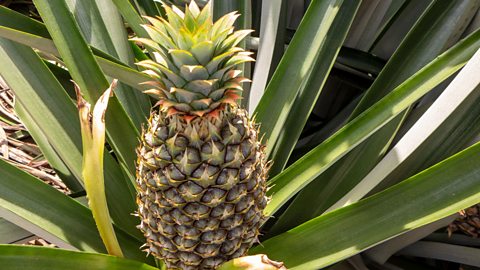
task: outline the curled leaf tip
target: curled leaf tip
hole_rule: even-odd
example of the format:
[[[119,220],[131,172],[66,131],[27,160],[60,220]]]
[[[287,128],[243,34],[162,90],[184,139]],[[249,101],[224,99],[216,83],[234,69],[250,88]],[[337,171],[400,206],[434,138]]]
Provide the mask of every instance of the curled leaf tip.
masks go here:
[[[118,81],[117,79],[114,79],[110,85],[110,86],[102,95],[98,100],[95,105],[93,112],[94,118],[98,119],[98,121],[104,122],[105,113],[107,108],[108,103],[108,99],[112,96],[113,96],[113,92],[117,85]]]
[[[87,103],[85,99],[84,99],[79,86],[75,81],[71,80],[72,84],[73,82],[75,93],[76,91],[77,103],[77,107],[79,110],[84,108],[87,107],[88,107],[88,111],[90,111],[90,107],[88,103]]]

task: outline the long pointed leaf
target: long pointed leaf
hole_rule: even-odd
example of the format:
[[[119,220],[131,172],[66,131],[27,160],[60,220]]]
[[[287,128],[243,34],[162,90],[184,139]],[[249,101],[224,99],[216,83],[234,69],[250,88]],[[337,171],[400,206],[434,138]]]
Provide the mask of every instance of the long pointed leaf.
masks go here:
[[[155,2],[156,1],[148,0],[135,0],[137,8],[138,9],[140,14],[145,15],[152,17],[156,16],[160,16],[161,14]]]
[[[252,250],[251,253],[266,253],[270,258],[284,261],[288,269],[319,269],[356,254],[387,239],[450,215],[469,206],[480,202],[480,142],[466,150],[385,191],[354,204],[323,215],[264,242]],[[301,250],[301,252],[292,252],[292,250]]]
[[[317,55],[318,59],[312,66],[312,70],[311,77],[307,79],[306,86],[299,91],[287,118],[271,153],[270,157],[273,162],[269,175],[274,176],[283,170],[297,141],[298,140],[310,114],[320,94],[337,55],[349,29],[360,2],[351,0],[343,3],[330,28],[326,34],[326,38]]]
[[[108,88],[109,84],[91,52],[78,27],[67,7],[65,0],[35,0],[34,2],[44,21],[54,41],[56,46],[72,77],[85,93],[85,98],[90,102],[96,101],[100,96],[103,90]],[[134,174],[135,149],[138,143],[137,139],[139,133],[115,96],[110,102],[110,108],[107,112],[107,133],[110,143],[118,157],[127,167],[132,175]]]
[[[54,55],[60,58],[60,55],[49,35],[47,30],[44,24],[37,21],[33,20],[26,16],[13,11],[0,5],[0,7],[0,35],[1,36]],[[100,66],[105,73],[111,77],[116,78],[125,83],[139,90],[146,90],[146,86],[138,84],[150,79],[148,76],[129,67],[120,61],[96,48],[92,47],[92,49]]]
[[[251,89],[248,98],[248,106],[249,112],[253,113],[261,99],[262,95],[263,95],[269,79],[269,75],[274,67],[272,61],[274,58],[274,52],[279,50],[279,45],[282,52],[284,51],[284,42],[278,44],[276,43],[277,37],[281,35],[284,25],[280,25],[282,8],[285,8],[286,1],[280,0],[272,0],[270,1],[262,1],[261,18],[265,18],[261,22],[260,35],[261,42],[259,45]],[[272,49],[273,43],[275,47]]]
[[[265,93],[257,107],[255,112],[258,122],[262,123],[261,128],[261,132],[267,142],[267,154],[269,155],[275,144],[287,118],[296,96],[306,85],[306,81],[312,73],[311,67],[318,59],[318,53],[324,42],[326,36],[343,1],[329,0],[327,1],[316,1],[312,2],[300,26],[266,89]]]
[[[435,259],[459,263],[463,265],[468,265],[477,267],[480,267],[480,251],[478,248],[474,248],[466,246],[453,245],[442,243],[431,242],[425,241],[419,241],[407,247],[399,252],[399,255],[404,255],[408,256],[421,257],[431,259]]]
[[[403,83],[380,101],[346,125],[323,143],[315,148],[270,181],[272,187],[268,193],[272,195],[272,199],[265,209],[266,215],[272,215],[276,211],[299,191],[308,184],[340,158],[344,156],[357,145],[366,139],[390,120],[407,108],[439,83],[460,69],[480,47],[480,29],[437,58]]]
[[[0,6],[0,25],[10,28],[17,29],[30,29],[33,34],[43,37],[47,38],[51,37],[44,25],[40,22],[24,15],[14,11],[1,5]]]
[[[392,4],[392,2],[402,2],[402,0],[393,1],[391,0],[375,0],[373,1],[363,1],[361,5],[353,23],[353,26],[345,42],[346,47],[358,49],[364,51],[368,49],[368,45],[374,37],[380,25],[382,20],[389,8]]]
[[[471,16],[471,8],[479,3],[464,1],[435,1],[405,39],[379,75],[373,84],[364,96],[349,119],[353,119],[376,102],[386,95],[455,42],[452,38],[458,37],[457,32],[462,26],[462,16]],[[307,188],[298,195],[285,213],[278,220],[276,231],[283,231],[321,214],[337,201],[359,182],[377,163],[380,158],[384,155],[406,115],[405,110],[379,130],[370,138],[361,144],[353,151],[338,161],[333,166],[323,173]],[[312,203],[312,198],[323,198]]]
[[[134,68],[133,53],[129,44],[125,27],[121,16],[115,6],[111,1],[80,0],[67,0],[67,5],[74,16],[88,44],[116,58]],[[134,90],[127,85],[119,84],[115,90],[115,94],[137,128],[140,128],[141,124],[145,122],[151,106],[146,95]]]
[[[15,102],[15,112],[20,118],[37,145],[38,145],[42,153],[45,157],[49,163],[49,165],[53,167],[61,179],[67,186],[72,192],[77,192],[83,190],[83,186],[76,177],[73,172],[61,158],[57,152],[52,146],[48,139],[33,118],[31,118],[27,111],[20,102]]]
[[[403,234],[388,240],[367,250],[363,253],[366,257],[380,264],[384,264],[389,258],[400,250],[420,240],[445,227],[452,223],[454,220],[460,216],[458,213],[447,217],[426,225],[415,229]]]
[[[146,23],[142,17],[140,16],[132,5],[130,1],[120,0],[112,0],[112,1],[117,7],[120,13],[130,26],[137,35],[138,36],[144,38],[148,37],[148,33],[146,31],[141,25]]]
[[[480,51],[477,52],[437,100],[429,109],[388,153],[377,165],[374,169],[367,174],[362,181],[326,211],[330,211],[345,205],[353,203],[361,199],[398,167],[414,152],[417,151],[420,146],[425,143],[434,132],[451,119],[455,112],[464,112],[463,117],[457,117],[457,122],[466,122],[465,114],[473,114],[473,120],[479,116],[474,114],[475,107],[479,107],[474,101],[479,100],[480,96],[480,77],[475,75],[480,73]],[[454,132],[454,129],[440,131],[443,134]],[[428,146],[433,152],[439,148],[428,144]],[[423,163],[421,158],[416,158],[414,163]],[[441,140],[443,145],[445,140]]]
[[[17,100],[47,138],[52,147],[77,179],[81,179],[81,163],[82,165],[80,126],[75,105],[68,95],[55,78],[48,68],[32,49],[5,39],[0,38],[0,58],[5,65],[0,65],[0,74],[10,86],[16,95]],[[129,181],[124,178],[118,165],[111,155],[106,155],[105,159],[107,194],[110,209],[114,221],[122,228],[132,234],[141,237],[141,233],[134,227],[138,220],[130,215],[136,208],[134,200],[135,196],[128,186]]]
[[[74,270],[85,270],[83,269],[96,270],[114,269],[117,270],[157,270],[157,268],[136,261],[119,258],[102,254],[88,253],[40,247],[5,245],[0,245],[0,263],[4,269],[44,270],[63,270],[67,269]]]
[[[379,28],[374,38],[370,40],[369,39],[368,47],[368,51],[372,50],[379,40],[381,40],[383,36],[389,28],[394,21],[400,16],[402,11],[406,8],[407,4],[412,0],[403,0],[399,1],[390,1],[392,2],[389,7],[383,19],[382,20],[382,24]]]
[[[21,225],[27,225],[25,229],[33,231],[36,234],[61,246],[72,247],[85,251],[106,252],[97,230],[92,215],[89,209],[57,190],[41,181],[0,159],[0,170],[2,177],[0,177],[0,209],[8,214],[6,218],[16,217],[25,220]],[[117,230],[119,240],[125,251],[125,255],[130,258],[134,258],[140,261],[146,261],[144,254],[139,250],[140,242],[127,235],[121,231]],[[55,211],[51,211],[53,206],[55,206]]]

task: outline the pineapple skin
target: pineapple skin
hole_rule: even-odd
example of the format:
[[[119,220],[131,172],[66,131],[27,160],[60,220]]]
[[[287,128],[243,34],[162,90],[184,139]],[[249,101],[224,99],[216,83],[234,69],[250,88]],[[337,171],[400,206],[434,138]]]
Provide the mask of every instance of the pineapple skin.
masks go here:
[[[180,115],[168,115],[160,110],[153,110],[146,129],[142,133],[141,144],[138,150],[137,173],[137,200],[141,222],[139,227],[147,239],[146,251],[165,261],[168,269],[214,269],[224,262],[237,257],[243,256],[257,239],[260,227],[264,220],[263,210],[267,204],[266,191],[266,180],[269,165],[264,154],[264,148],[258,137],[258,129],[253,121],[249,119],[245,110],[226,104],[223,109],[209,115],[188,120]]]

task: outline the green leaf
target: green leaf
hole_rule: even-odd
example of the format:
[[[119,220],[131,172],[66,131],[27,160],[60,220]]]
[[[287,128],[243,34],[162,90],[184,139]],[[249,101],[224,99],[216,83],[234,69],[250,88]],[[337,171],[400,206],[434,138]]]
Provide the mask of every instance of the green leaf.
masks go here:
[[[346,66],[371,76],[370,78],[372,79],[376,78],[385,66],[385,62],[383,59],[379,58],[374,55],[358,50],[346,47],[342,47],[336,60],[337,64]]]
[[[33,236],[33,234],[4,219],[0,217],[0,244],[11,244],[16,242],[19,240],[23,239],[27,239],[32,236]]]
[[[137,8],[142,15],[145,15],[153,17],[156,16],[160,16],[161,14],[157,6],[153,0],[135,0]]]
[[[432,241],[445,243],[459,245],[469,246],[476,247],[480,247],[480,241],[477,239],[471,237],[471,236],[460,234],[453,234],[449,236],[450,235],[443,233],[445,232],[435,232],[426,237],[425,238],[426,241]]]
[[[10,28],[17,29],[30,29],[33,34],[46,38],[50,38],[50,35],[48,31],[42,23],[38,21],[28,17],[20,13],[14,11],[1,5],[0,6],[0,25]]]
[[[74,86],[72,83],[72,79],[70,75],[67,70],[62,67],[59,66],[55,63],[50,62],[47,60],[43,59],[45,63],[55,77],[63,87],[69,96],[73,99],[77,98],[76,97]]]
[[[123,65],[113,62],[101,57],[96,57],[97,60],[103,71],[109,76],[114,77],[127,84],[141,91],[151,88],[152,87],[141,83],[151,80],[151,77],[138,71]]]
[[[266,253],[270,258],[283,261],[288,269],[318,269],[327,266],[358,253],[387,239],[450,215],[462,209],[480,202],[480,143],[424,171],[383,192],[351,205],[318,217],[273,238],[269,239],[249,252],[253,254]],[[300,250],[303,252],[292,252],[292,250]]]
[[[66,269],[75,270],[81,270],[85,269],[94,270],[103,270],[107,269],[124,270],[157,270],[157,268],[139,262],[101,254],[79,252],[41,247],[6,245],[0,245],[0,264],[6,269],[44,270],[62,270]]]
[[[344,156],[356,146],[367,138],[429,91],[439,83],[460,69],[476,51],[480,46],[480,29],[440,56],[419,71],[366,111],[346,125],[324,142],[308,153],[270,181],[271,188],[268,193],[273,196],[265,211],[267,216],[271,215],[298,192],[339,159]]]
[[[0,38],[0,58],[5,65],[0,65],[0,74],[6,81],[15,93],[17,100],[27,112],[31,120],[36,123],[54,150],[77,179],[81,180],[81,166],[82,162],[81,147],[80,125],[74,103],[39,57],[35,54],[31,48]],[[136,236],[142,238],[135,226],[138,220],[129,214],[136,210],[134,190],[128,188],[131,182],[124,178],[117,162],[110,155],[106,155],[105,159],[107,194],[110,210],[114,221],[123,229]]]
[[[363,254],[366,258],[370,259],[380,264],[385,264],[388,259],[402,249],[420,240],[437,231],[443,231],[444,234],[446,232],[440,229],[444,228],[450,224],[457,218],[461,215],[457,213],[447,217],[428,224],[424,226],[417,228],[405,233],[388,240],[365,251]]]
[[[460,143],[466,143],[477,135],[478,128],[473,128],[480,112],[478,108],[478,101],[480,101],[480,77],[476,76],[480,71],[480,51],[478,51],[450,84],[415,124],[373,169],[351,190],[331,207],[327,211],[358,201],[366,195],[394,171],[398,171],[396,178],[398,182],[429,166],[424,164],[426,160],[437,160],[429,163],[432,165],[446,157],[445,152],[438,149],[443,149],[442,145],[447,144],[449,154],[453,154],[461,149],[454,147]],[[408,158],[410,162],[410,167],[401,166]],[[453,141],[447,143],[447,137]],[[463,129],[458,128],[463,125]],[[455,136],[447,136],[451,134]]]
[[[480,267],[480,256],[479,258],[480,251],[478,248],[440,243],[425,241],[419,241],[409,246],[402,250],[397,254],[401,255],[419,257],[459,263],[463,265],[468,265],[478,267]]]
[[[81,183],[81,179],[77,179],[74,173],[62,159],[52,146],[47,137],[43,132],[39,126],[29,114],[27,110],[24,108],[20,102],[15,102],[15,111],[26,127],[29,133],[32,137],[41,150],[42,153],[48,161],[49,165],[53,167],[62,181],[66,184],[69,189],[73,192],[77,192],[83,190],[83,187]]]
[[[324,141],[330,136],[341,128],[346,123],[348,118],[360,100],[362,96],[362,94],[353,100],[341,110],[329,121],[320,129],[307,138],[303,138],[300,140],[291,156],[291,160],[297,160],[309,151]]]
[[[144,60],[148,60],[149,58],[138,45],[136,45],[134,41],[129,41],[130,44],[132,48],[133,52],[134,53],[136,62]],[[103,71],[103,66],[102,69]],[[105,73],[105,70],[104,71]]]
[[[121,16],[116,7],[111,1],[77,0],[67,0],[66,2],[88,44],[127,64],[131,67],[134,67],[133,53],[129,44],[126,30]],[[115,95],[119,100],[123,107],[130,117],[137,128],[140,129],[142,123],[146,122],[149,111],[151,106],[147,96],[141,92],[135,91],[130,87],[126,85],[119,84],[115,91]]]
[[[119,0],[112,0],[113,3],[117,6],[118,10],[121,14],[125,20],[137,35],[138,36],[143,38],[147,38],[149,37],[146,31],[142,26],[142,25],[146,23],[142,18],[137,12],[134,7],[133,5],[132,7],[131,1]]]
[[[200,64],[205,66],[209,63],[207,62],[212,58],[215,49],[213,44],[212,41],[203,41],[192,46],[191,51],[194,56],[200,63]]]
[[[50,39],[24,32],[11,28],[0,26],[0,36],[10,39],[22,44],[31,45],[31,47],[39,49],[57,56],[59,55],[58,51],[55,46],[55,45]]]
[[[451,39],[455,37],[459,26],[458,19],[469,12],[474,2],[436,1],[415,25],[362,99],[350,118],[354,118],[390,92],[425,65],[436,57],[452,43]],[[348,192],[352,188],[375,166],[380,158],[384,155],[406,114],[403,110],[399,115],[388,122],[370,138],[361,144],[353,151],[338,161],[330,168],[315,179],[312,184],[298,195],[286,211],[279,219],[275,231],[280,232],[297,225],[322,213]],[[471,56],[478,47],[472,47]],[[313,200],[319,197],[323,200]],[[434,84],[437,84],[444,78]]]
[[[85,98],[90,102],[96,101],[100,96],[103,90],[108,88],[109,84],[86,43],[64,0],[55,0],[51,1],[41,0],[36,0],[34,2],[46,25],[62,58],[66,65],[72,77],[85,93]],[[133,160],[135,160],[135,149],[138,143],[137,139],[139,133],[117,99],[113,97],[110,102],[110,109],[106,112],[107,124],[107,133],[109,141],[117,156],[133,175],[135,171]]]
[[[139,90],[147,90],[149,87],[139,83],[141,83],[152,79],[149,76],[131,68],[121,63],[117,60],[111,59],[111,57],[101,51],[91,48],[96,55],[96,59],[104,72],[109,76],[117,78],[121,81]],[[52,40],[34,35],[28,32],[19,31],[14,29],[0,26],[0,37],[4,37],[6,38],[28,46],[33,47],[45,52],[50,53],[60,58],[60,56]],[[31,30],[30,28],[25,30]]]
[[[0,170],[2,177],[0,177],[0,209],[7,220],[16,220],[15,224],[19,225],[35,234],[63,247],[76,248],[80,250],[95,252],[106,252],[94,223],[90,210],[76,201],[40,180],[26,173],[0,159]],[[117,229],[118,237],[127,257],[136,259],[140,261],[146,261],[145,254],[139,250],[140,242]],[[56,211],[51,211],[53,206]]]
[[[352,115],[352,119],[367,109],[373,104],[388,93],[395,87],[422,67],[436,56],[454,44],[457,40],[452,40],[460,29],[466,27],[468,21],[475,15],[475,11],[472,11],[478,4],[471,2],[451,2],[435,1],[426,12],[419,20],[402,43],[400,47],[388,62],[383,71],[369,90]],[[458,25],[461,21],[464,25]],[[407,53],[409,57],[404,57]]]
[[[13,42],[1,38],[0,41],[0,57],[3,63],[9,63],[9,65],[0,65],[0,73],[13,90],[18,101],[27,112],[37,125],[42,128],[43,133],[50,129],[55,131],[48,135],[49,140],[67,166],[72,169],[77,179],[82,179],[80,170],[75,170],[76,165],[80,164],[81,156],[79,152],[74,150],[79,148],[76,142],[80,142],[80,133],[75,132],[75,128],[79,131],[78,121],[73,103],[64,90],[43,62],[31,49]],[[68,151],[62,151],[62,149],[68,149]],[[57,105],[62,103],[62,107]],[[68,118],[70,114],[73,118]]]
[[[255,112],[257,121],[262,123],[260,130],[261,134],[264,134],[264,139],[268,142],[267,149],[267,155],[269,156],[284,127],[285,122],[293,105],[294,100],[298,93],[302,91],[306,86],[305,82],[309,79],[312,74],[312,67],[318,59],[318,53],[321,49],[327,34],[330,29],[343,1],[339,0],[330,0],[326,1],[316,1],[312,2],[286,52],[272,78]]]
[[[363,2],[356,17],[351,30],[344,46],[364,51],[368,50],[371,43],[374,41],[375,37],[379,30],[387,13],[391,13],[391,10],[395,11],[395,8],[403,4],[406,0],[398,0],[396,1],[369,1]]]
[[[26,16],[8,9],[0,6],[0,15],[2,15],[2,20],[0,20],[0,36],[4,37],[54,55],[60,57],[55,45],[48,34],[44,36],[43,32],[49,33],[48,32],[44,24],[33,20],[34,25],[31,24],[32,19]],[[131,68],[117,59],[107,54],[96,48],[92,47],[92,49],[100,66],[105,73],[110,76],[116,78],[125,83],[139,90],[146,90],[144,86],[138,84],[150,79],[148,76]],[[16,24],[10,24],[11,20]]]
[[[248,101],[248,108],[250,112],[253,112],[257,106],[264,92],[266,86],[284,51],[285,44],[284,39],[284,29],[286,21],[285,16],[287,0],[272,0],[270,1],[261,1],[261,13],[259,17],[264,18],[270,18],[267,20],[261,20],[261,23],[259,36],[261,40],[257,53],[255,68],[253,74],[252,85],[248,96],[244,95]]]
[[[389,59],[399,47],[405,38],[419,20],[432,5],[439,1],[437,0],[415,1],[407,0],[404,7],[402,7],[386,27],[384,34],[376,40],[376,44],[370,48],[369,52],[383,59]]]
[[[310,114],[313,109],[320,94],[337,55],[341,47],[348,32],[360,2],[354,0],[343,3],[339,8],[339,10],[329,30],[324,37],[325,39],[316,55],[317,60],[312,66],[311,76],[305,78],[304,87],[300,89],[294,101],[288,116],[271,152],[270,158],[273,162],[269,175],[274,176],[283,170],[300,136]]]
[[[398,182],[445,157],[446,157],[464,148],[477,138],[480,131],[480,122],[478,105],[480,100],[472,95],[472,97],[465,101],[465,105],[456,111],[421,145],[377,186],[372,192],[382,190]],[[478,94],[478,91],[473,95]]]
[[[395,21],[397,19],[401,16],[402,12],[411,1],[412,0],[401,0],[399,1],[394,1],[390,4],[389,8],[386,12],[384,17],[382,20],[382,24],[377,31],[376,35],[373,39],[369,40],[368,46],[368,50],[371,51],[382,38],[390,27]]]

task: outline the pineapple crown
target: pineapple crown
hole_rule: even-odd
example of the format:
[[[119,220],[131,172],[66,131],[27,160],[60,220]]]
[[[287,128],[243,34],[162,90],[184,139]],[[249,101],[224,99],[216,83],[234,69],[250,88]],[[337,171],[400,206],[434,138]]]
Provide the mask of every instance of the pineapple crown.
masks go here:
[[[154,80],[144,83],[154,87],[144,92],[155,96],[159,99],[158,106],[170,115],[179,114],[193,118],[215,113],[226,104],[235,104],[236,100],[240,98],[240,94],[243,89],[241,84],[250,80],[240,76],[241,72],[235,68],[240,64],[254,60],[250,53],[237,46],[252,30],[244,30],[234,31],[233,25],[239,14],[232,12],[213,22],[209,3],[201,10],[193,0],[183,11],[174,6],[163,5],[167,16],[168,20],[161,17],[144,17],[151,23],[143,26],[152,39],[136,38],[132,40],[139,42],[153,52],[154,60],[146,60],[136,64],[145,68],[143,72],[149,75]]]

